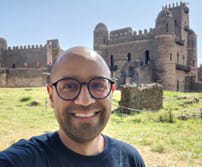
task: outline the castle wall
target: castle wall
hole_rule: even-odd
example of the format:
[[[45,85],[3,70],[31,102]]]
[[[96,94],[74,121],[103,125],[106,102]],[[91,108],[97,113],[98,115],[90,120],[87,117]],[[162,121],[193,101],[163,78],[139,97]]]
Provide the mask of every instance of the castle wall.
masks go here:
[[[6,87],[6,83],[8,82],[6,82],[7,78],[6,71],[5,69],[1,69],[0,67],[0,87]]]
[[[115,76],[118,77],[119,73],[124,69],[124,65],[127,63],[128,55],[129,53],[131,56],[131,61],[138,60],[144,65],[145,57],[145,52],[148,51],[151,59],[152,61],[153,53],[153,45],[152,40],[143,40],[139,41],[133,41],[125,43],[118,44],[108,45],[107,50],[107,62],[110,66],[110,56],[113,56],[115,65],[118,65],[118,69],[115,73]]]
[[[39,46],[25,47],[19,46],[21,47],[16,47],[10,48],[9,46],[8,50],[4,50],[3,54],[2,55],[2,63],[4,67],[9,68],[40,68],[47,65],[46,47]]]
[[[1,69],[0,72],[0,87],[23,87],[40,86],[44,86],[46,83],[44,76],[42,75],[42,71],[38,69]]]

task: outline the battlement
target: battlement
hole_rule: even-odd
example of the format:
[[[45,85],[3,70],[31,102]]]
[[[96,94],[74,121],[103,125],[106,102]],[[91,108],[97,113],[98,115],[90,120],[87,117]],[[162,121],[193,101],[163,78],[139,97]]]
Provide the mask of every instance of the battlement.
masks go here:
[[[187,7],[188,3],[182,2],[178,3],[178,2],[170,4],[169,4],[162,7],[162,11],[164,9],[171,9],[181,7]]]
[[[155,34],[155,29],[153,28],[148,29],[150,30],[144,29],[144,31],[140,30],[137,32],[138,31],[133,31],[131,27],[126,27],[128,28],[124,28],[116,30],[111,31],[110,34],[109,44],[119,43],[120,42],[124,42],[140,40],[146,40],[151,39],[153,38]]]
[[[8,49],[6,50],[11,51],[15,51],[28,50],[35,49],[44,48],[44,46],[42,45],[26,45],[28,46],[25,45],[23,46],[18,46],[8,47]]]

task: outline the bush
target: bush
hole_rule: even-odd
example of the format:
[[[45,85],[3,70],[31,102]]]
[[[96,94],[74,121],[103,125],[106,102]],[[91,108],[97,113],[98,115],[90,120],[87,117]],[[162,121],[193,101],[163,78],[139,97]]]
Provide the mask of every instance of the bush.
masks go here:
[[[40,103],[36,101],[32,101],[32,102],[27,105],[30,106],[39,106],[40,104]]]
[[[30,97],[22,97],[20,100],[20,102],[25,102],[30,100],[32,98]]]

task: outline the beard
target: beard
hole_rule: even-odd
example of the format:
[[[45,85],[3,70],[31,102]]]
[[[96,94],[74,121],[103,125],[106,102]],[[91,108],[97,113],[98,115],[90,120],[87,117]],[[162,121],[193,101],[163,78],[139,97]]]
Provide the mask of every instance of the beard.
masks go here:
[[[101,105],[96,103],[97,104],[92,104],[88,106],[84,106],[72,104],[68,106],[60,117],[59,117],[58,113],[57,115],[58,121],[60,125],[60,127],[68,137],[75,141],[79,143],[86,143],[91,141],[99,135],[106,125],[110,116],[110,112],[111,108],[105,108],[105,107]],[[98,118],[96,118],[96,122],[85,122],[77,124],[75,124],[74,119],[75,119],[72,113],[75,111],[80,111],[84,112],[87,111],[91,111],[89,110],[93,110],[100,111],[94,115]]]

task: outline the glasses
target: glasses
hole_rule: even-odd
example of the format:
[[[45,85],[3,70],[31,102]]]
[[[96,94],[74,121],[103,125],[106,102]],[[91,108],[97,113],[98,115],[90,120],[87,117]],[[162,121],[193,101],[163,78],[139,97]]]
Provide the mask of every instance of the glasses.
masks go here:
[[[82,86],[85,85],[87,86],[90,96],[96,99],[103,99],[107,97],[110,93],[112,89],[112,85],[114,84],[114,81],[104,77],[97,77],[92,79],[87,82],[81,82],[76,79],[72,78],[63,78],[53,83],[52,85],[55,86],[58,96],[67,101],[74,100],[78,97],[81,91]]]

